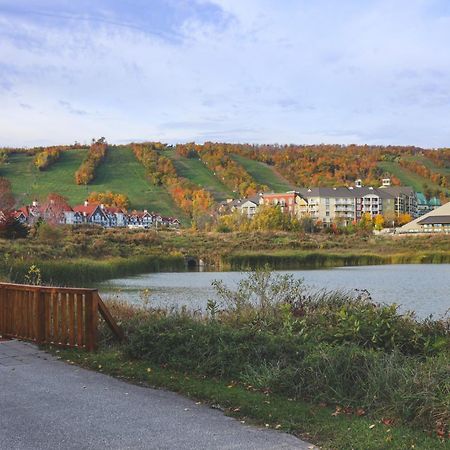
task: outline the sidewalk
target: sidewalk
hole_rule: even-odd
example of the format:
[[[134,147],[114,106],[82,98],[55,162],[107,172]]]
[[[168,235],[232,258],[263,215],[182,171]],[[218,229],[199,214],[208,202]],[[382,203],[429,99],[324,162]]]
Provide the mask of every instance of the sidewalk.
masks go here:
[[[59,361],[47,353],[40,351],[33,345],[16,341],[0,341],[0,449],[10,450],[97,449],[122,449],[213,450],[217,449],[256,450],[299,450],[315,448],[313,446],[285,433],[244,425],[238,421],[204,405],[200,405],[180,395],[166,391],[135,386],[102,374],[90,371]]]

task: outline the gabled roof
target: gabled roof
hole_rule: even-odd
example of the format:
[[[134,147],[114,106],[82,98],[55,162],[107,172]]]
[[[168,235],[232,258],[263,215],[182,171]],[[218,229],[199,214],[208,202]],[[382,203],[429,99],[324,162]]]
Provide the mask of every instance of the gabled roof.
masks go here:
[[[78,205],[74,206],[73,210],[74,212],[78,212],[84,214],[89,217],[98,209],[103,212],[100,207],[100,204],[96,203],[94,204],[82,205]]]

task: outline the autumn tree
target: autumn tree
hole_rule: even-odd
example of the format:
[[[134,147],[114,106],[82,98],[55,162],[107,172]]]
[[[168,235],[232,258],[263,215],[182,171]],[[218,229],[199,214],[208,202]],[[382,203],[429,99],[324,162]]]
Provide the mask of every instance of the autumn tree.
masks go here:
[[[379,214],[378,214],[374,217],[373,221],[375,229],[379,231],[382,229],[383,229],[385,223],[385,219],[383,215]]]
[[[127,195],[109,191],[107,192],[98,192],[100,193],[94,192],[90,193],[87,200],[92,203],[98,203],[103,204],[108,207],[115,207],[123,209],[127,209],[130,203]]]

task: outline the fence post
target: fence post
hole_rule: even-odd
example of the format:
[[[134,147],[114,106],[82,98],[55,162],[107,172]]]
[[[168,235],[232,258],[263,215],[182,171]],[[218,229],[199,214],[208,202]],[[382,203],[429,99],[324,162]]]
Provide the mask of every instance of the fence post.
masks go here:
[[[46,300],[44,291],[40,289],[36,289],[37,298],[37,315],[36,319],[37,323],[36,324],[37,338],[36,340],[38,344],[42,344],[46,343],[46,320],[47,322],[46,313],[46,307],[45,302]]]
[[[85,295],[85,328],[86,346],[86,350],[91,351],[95,350],[97,346],[97,334],[98,312],[98,302],[97,291],[88,291]]]

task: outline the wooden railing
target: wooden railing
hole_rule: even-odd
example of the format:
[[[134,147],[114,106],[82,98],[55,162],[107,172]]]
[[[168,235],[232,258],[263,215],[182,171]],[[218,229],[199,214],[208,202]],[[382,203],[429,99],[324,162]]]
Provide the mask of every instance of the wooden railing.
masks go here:
[[[97,347],[97,335],[99,312],[113,332],[119,339],[123,339],[123,333],[112,317],[95,289],[88,289],[66,288],[0,283],[0,336],[21,339],[41,344],[50,344],[63,347],[72,347],[93,350]]]

